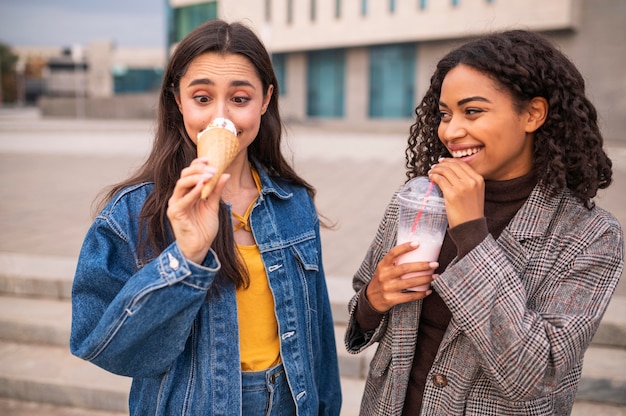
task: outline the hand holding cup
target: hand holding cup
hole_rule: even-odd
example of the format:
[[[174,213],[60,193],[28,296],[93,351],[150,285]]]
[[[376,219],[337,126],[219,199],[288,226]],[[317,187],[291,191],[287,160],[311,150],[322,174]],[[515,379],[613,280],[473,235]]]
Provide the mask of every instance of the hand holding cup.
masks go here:
[[[438,186],[425,177],[416,177],[409,181],[398,194],[398,201],[400,208],[397,236],[397,245],[409,242],[415,244],[416,248],[399,256],[397,260],[397,264],[413,262],[437,262],[448,224],[447,219],[445,202],[441,191]],[[432,274],[432,270],[408,273],[402,277],[406,278]],[[425,284],[408,289],[416,291],[427,291],[431,284]]]

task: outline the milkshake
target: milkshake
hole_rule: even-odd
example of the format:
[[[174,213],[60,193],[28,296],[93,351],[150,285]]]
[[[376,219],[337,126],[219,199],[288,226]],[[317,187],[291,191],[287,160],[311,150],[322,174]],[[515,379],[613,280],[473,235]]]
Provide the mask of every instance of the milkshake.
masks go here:
[[[438,259],[442,243],[442,239],[440,234],[421,233],[413,233],[415,234],[406,233],[402,236],[399,232],[397,244],[400,244],[411,241],[419,242],[419,246],[415,249],[398,257],[396,262],[399,264],[414,262],[430,262],[437,261]],[[432,274],[431,270],[408,273],[401,277],[406,278]],[[429,284],[417,286],[408,289],[415,291],[425,291],[429,289]]]
[[[398,202],[400,206],[400,214],[398,223],[397,240],[397,245],[408,242],[415,242],[419,244],[417,248],[398,257],[397,264],[413,262],[437,262],[447,227],[447,215],[445,209],[445,204],[441,190],[425,177],[417,177],[406,183],[398,194]],[[404,274],[402,278],[427,275],[433,274],[431,269],[426,271]],[[430,284],[411,287],[407,290],[420,291],[428,291]]]

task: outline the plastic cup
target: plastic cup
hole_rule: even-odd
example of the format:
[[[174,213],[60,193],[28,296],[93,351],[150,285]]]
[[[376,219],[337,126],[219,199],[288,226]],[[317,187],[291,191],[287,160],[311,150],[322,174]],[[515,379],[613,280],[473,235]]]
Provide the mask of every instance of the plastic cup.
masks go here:
[[[436,184],[430,182],[427,177],[417,177],[407,182],[398,195],[400,211],[397,235],[397,245],[411,241],[417,242],[419,246],[415,249],[398,257],[397,264],[412,262],[437,262],[448,224],[444,199],[441,191]],[[433,271],[429,271],[407,273],[401,277],[406,278],[417,276],[430,275]],[[406,289],[414,291],[425,291],[429,289],[430,283]]]

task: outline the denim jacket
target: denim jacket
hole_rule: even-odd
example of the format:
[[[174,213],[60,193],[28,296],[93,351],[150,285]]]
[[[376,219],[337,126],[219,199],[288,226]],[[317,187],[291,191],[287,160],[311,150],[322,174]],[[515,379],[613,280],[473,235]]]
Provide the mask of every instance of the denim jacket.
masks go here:
[[[154,184],[145,183],[126,188],[117,194],[100,213],[87,233],[79,259],[72,291],[73,314],[70,346],[72,353],[113,373],[133,377],[129,401],[130,413],[137,415],[241,415],[241,377],[236,295],[234,284],[219,278],[220,261],[211,249],[201,265],[188,261],[181,253],[175,241],[145,265],[137,256],[140,211]],[[263,259],[274,299],[279,331],[281,356],[299,415],[339,415],[341,403],[341,392],[333,324],[322,262],[318,217],[312,200],[303,188],[270,176],[258,165],[262,190],[250,216],[252,230]]]

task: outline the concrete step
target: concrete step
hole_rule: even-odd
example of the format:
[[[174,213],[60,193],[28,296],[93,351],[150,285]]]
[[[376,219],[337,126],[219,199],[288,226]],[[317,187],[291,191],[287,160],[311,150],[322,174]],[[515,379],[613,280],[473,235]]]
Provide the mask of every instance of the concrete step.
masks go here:
[[[69,342],[71,322],[71,304],[69,300],[63,300],[39,298],[29,298],[10,296],[0,296],[0,340],[4,340],[9,342],[42,345],[53,345],[68,348]],[[339,324],[334,327],[341,374],[349,377],[364,378],[367,372],[369,362],[375,349],[370,349],[362,354],[354,355],[347,352],[344,345],[345,326]]]
[[[61,299],[71,299],[71,288],[76,266],[76,259],[51,256],[37,256],[24,254],[6,253],[0,253],[0,293]]]
[[[362,378],[355,378],[343,376],[341,378],[342,400],[341,416],[359,416],[360,405],[363,395],[365,384],[365,380]]]
[[[127,398],[130,387],[130,379],[112,374],[94,365],[73,356],[67,348],[47,345],[31,345],[0,341],[0,397],[25,401],[113,412],[128,412]]]
[[[571,416],[626,416],[626,406],[613,405],[601,403],[581,401],[577,400],[574,404],[571,414]]]
[[[59,299],[70,299],[72,282],[76,266],[76,259],[61,257],[28,255],[9,253],[0,253],[0,295],[13,295]],[[614,295],[593,341],[596,344],[626,348],[626,296]],[[354,293],[351,284],[351,278],[342,276],[327,276],[327,283],[334,320],[337,324],[346,325],[348,318],[348,310],[347,305]]]
[[[0,398],[0,415],[7,416],[115,416],[123,416],[129,414],[122,412],[114,412],[83,408],[53,405],[52,404]],[[343,377],[341,380],[341,384],[343,396],[342,408],[340,416],[358,416],[364,385],[364,379],[355,379]]]
[[[102,411],[94,409],[54,405],[49,403],[33,402],[11,399],[0,398],[0,414],[4,416],[93,416],[128,416],[128,412],[118,412]]]
[[[35,365],[10,373],[35,378],[48,360],[67,363],[66,377],[81,371],[71,372],[71,366],[82,368],[87,367],[99,374],[104,372],[91,364],[70,355],[67,347],[68,343],[71,314],[69,301],[7,297],[0,297],[0,338],[12,354],[23,354],[13,360],[5,355],[1,358],[9,363],[28,363],[35,359]],[[584,400],[626,405],[626,374],[623,370],[626,366],[626,349],[593,345],[586,353],[578,397]],[[339,365],[341,376],[362,381],[366,376],[375,348],[371,348],[358,355],[349,354],[344,347],[345,326],[338,324],[335,327]],[[37,381],[12,380],[8,374],[2,378],[7,386],[11,384],[33,386]],[[9,395],[0,390],[0,396],[34,400],[17,391],[17,396]],[[54,357],[58,355],[70,357],[58,360]],[[34,369],[34,374],[29,375],[28,368]],[[71,383],[76,380],[70,379],[66,382]]]
[[[626,296],[622,295],[613,295],[600,325],[593,339],[593,343],[602,345],[626,348]]]
[[[626,349],[593,345],[585,353],[581,380],[578,388],[577,399],[586,401],[599,402],[616,405],[626,406]]]
[[[109,411],[124,411],[130,380],[126,378],[113,375],[71,355],[66,347],[50,345],[34,345],[0,340],[0,397],[84,408],[91,408]],[[622,370],[626,367],[626,350],[593,346],[587,352],[578,396],[579,400],[626,406],[626,376]],[[340,370],[347,400],[351,402],[360,401],[364,380],[374,348],[370,349],[359,355],[348,354],[343,347],[343,327],[337,326],[336,331]],[[5,299],[1,299],[3,305]]]
[[[59,405],[57,400],[51,403],[34,400],[27,397],[39,397],[43,395],[31,393],[30,395],[23,395],[20,400],[13,398],[0,398],[0,414],[6,416],[118,416],[127,415],[128,411],[101,410],[82,406],[70,405]],[[340,378],[343,397],[341,416],[358,416],[359,408],[365,385],[365,380],[361,378],[344,377]],[[572,410],[572,416],[626,416],[626,405],[618,405],[577,399]],[[123,384],[120,380],[125,378],[114,376],[114,383],[109,383],[105,387],[91,393],[92,400],[101,403],[105,399],[97,399],[96,396],[111,395],[111,390],[115,390],[115,396],[116,406],[125,406],[126,399],[120,399],[120,395],[127,394],[127,390],[121,391],[116,387],[118,383]],[[42,388],[41,384],[30,387],[34,390]],[[4,373],[0,379],[4,381]],[[0,352],[3,346],[0,342]],[[65,399],[65,403],[71,401]],[[85,399],[79,402],[85,403]]]
[[[0,396],[16,400],[82,409],[94,409],[109,412],[125,412],[130,379],[113,375],[71,355],[68,350],[71,316],[70,287],[75,265],[69,260],[0,254]],[[592,346],[587,352],[578,397],[582,404],[602,402],[601,405],[617,407],[626,405],[626,375],[622,374],[626,366],[626,297],[615,296],[611,303]],[[358,411],[364,380],[375,348],[371,348],[359,355],[348,354],[344,346],[345,324],[347,320],[347,303],[352,295],[349,279],[328,277],[328,286],[335,319],[335,332],[340,369],[346,398],[351,404],[344,408]],[[0,406],[0,414],[6,414]]]
[[[128,413],[99,411],[93,409],[89,409],[60,406],[56,406],[48,404],[32,402],[27,402],[10,399],[4,399],[0,398],[0,414],[7,416],[119,416],[124,416]],[[626,416],[626,407],[608,405],[599,403],[587,402],[576,402],[572,410],[571,416]],[[360,399],[360,395],[348,396],[344,395],[341,416],[357,416],[359,413]],[[346,379],[342,381],[342,388],[345,384],[346,389],[350,390],[350,383],[359,382],[359,380]],[[356,400],[352,399],[356,396]]]
[[[66,299],[31,298],[11,296],[0,296],[0,339],[15,342],[62,346],[68,349],[69,343],[71,320],[71,301]]]
[[[339,324],[335,324],[335,336],[337,348],[338,362],[341,376],[356,379],[365,379],[366,376],[369,369],[369,364],[376,350],[375,347],[366,349],[366,350],[359,354],[352,354],[347,352],[344,344],[345,326]]]
[[[72,416],[83,415],[106,416],[116,416],[128,413],[127,403],[130,386],[130,378],[113,375],[89,363],[72,356],[67,349],[54,346],[37,346],[0,341],[0,415],[37,415]],[[365,381],[361,378],[342,377],[341,382],[344,404],[341,416],[357,416]]]

